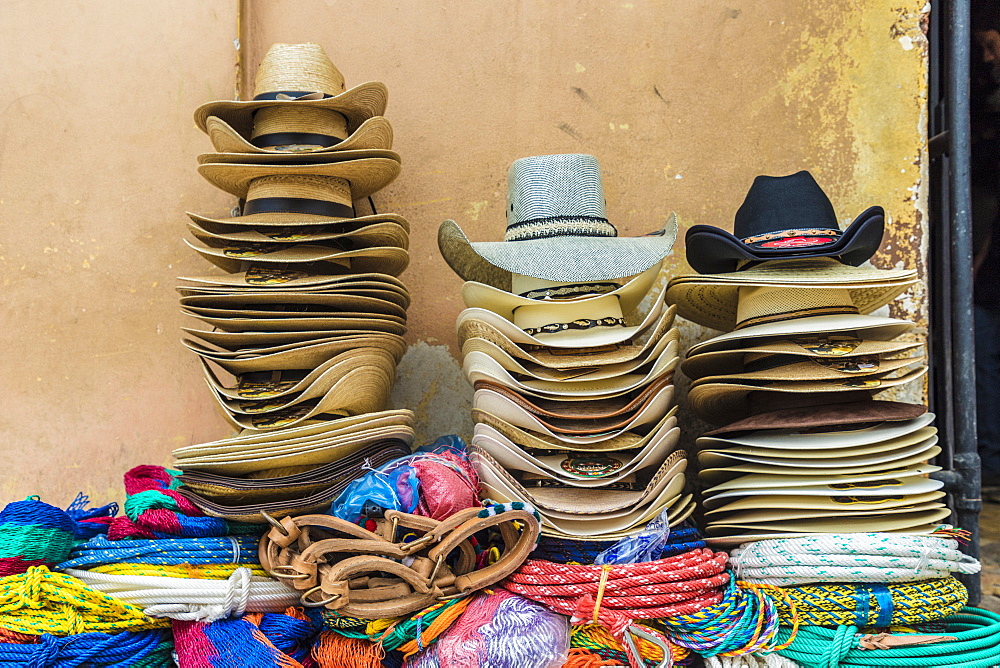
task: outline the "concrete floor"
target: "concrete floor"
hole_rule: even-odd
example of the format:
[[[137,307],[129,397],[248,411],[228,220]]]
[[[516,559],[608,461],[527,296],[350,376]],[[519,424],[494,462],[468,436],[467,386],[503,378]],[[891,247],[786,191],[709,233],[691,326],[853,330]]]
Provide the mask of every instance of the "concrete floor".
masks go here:
[[[994,502],[984,502],[982,513],[980,517],[980,533],[981,559],[983,566],[981,577],[983,596],[980,606],[995,612],[1000,612],[1000,503]]]

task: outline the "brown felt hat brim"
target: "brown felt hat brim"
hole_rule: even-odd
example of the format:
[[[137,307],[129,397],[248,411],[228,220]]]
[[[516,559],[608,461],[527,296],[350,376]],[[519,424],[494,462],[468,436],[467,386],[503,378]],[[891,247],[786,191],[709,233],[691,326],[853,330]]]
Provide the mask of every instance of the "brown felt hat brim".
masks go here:
[[[703,436],[719,436],[739,432],[775,429],[807,429],[831,426],[845,426],[875,422],[912,420],[927,412],[927,407],[920,404],[912,404],[890,401],[872,400],[803,408],[792,408],[753,415],[705,433]]]

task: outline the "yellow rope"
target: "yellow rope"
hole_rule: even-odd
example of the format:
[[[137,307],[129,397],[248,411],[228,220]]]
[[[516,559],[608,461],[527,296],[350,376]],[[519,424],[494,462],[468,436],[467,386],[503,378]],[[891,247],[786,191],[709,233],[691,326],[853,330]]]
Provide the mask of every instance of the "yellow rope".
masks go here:
[[[269,577],[268,573],[259,565],[249,564],[226,564],[192,565],[188,564],[174,565],[165,565],[138,563],[111,563],[87,569],[91,572],[116,575],[172,577],[202,579],[227,579],[240,566],[251,568],[253,576]]]
[[[24,573],[0,578],[0,628],[35,635],[46,633],[61,636],[90,632],[107,632],[136,631],[170,626],[169,620],[152,618],[145,615],[140,608],[90,588],[78,579],[64,574],[51,572],[44,566],[34,566]]]

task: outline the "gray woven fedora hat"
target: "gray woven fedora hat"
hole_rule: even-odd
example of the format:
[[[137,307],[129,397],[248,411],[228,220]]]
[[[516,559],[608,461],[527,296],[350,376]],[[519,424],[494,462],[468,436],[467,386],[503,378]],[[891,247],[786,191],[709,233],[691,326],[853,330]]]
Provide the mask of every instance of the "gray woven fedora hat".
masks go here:
[[[528,157],[516,160],[509,169],[505,237],[501,242],[471,242],[454,221],[447,220],[439,227],[438,241],[442,255],[455,272],[465,280],[479,282],[509,291],[511,273],[553,281],[570,282],[603,281],[636,275],[658,263],[671,252],[677,232],[676,218],[672,213],[663,228],[641,237],[619,237],[617,230],[607,219],[600,166],[594,156],[582,154],[565,154]]]

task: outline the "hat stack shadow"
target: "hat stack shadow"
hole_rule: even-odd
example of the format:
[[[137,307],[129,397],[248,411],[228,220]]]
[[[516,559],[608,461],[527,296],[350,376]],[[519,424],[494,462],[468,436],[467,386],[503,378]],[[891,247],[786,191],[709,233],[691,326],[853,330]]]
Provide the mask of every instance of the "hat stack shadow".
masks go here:
[[[399,214],[377,212],[371,195],[393,181],[400,172],[400,156],[392,150],[392,127],[383,115],[388,98],[385,85],[374,81],[346,89],[343,76],[318,44],[273,44],[258,67],[253,100],[208,102],[195,110],[195,122],[209,137],[215,152],[199,156],[198,172],[212,184],[240,199],[231,215],[212,216],[188,212],[189,246],[220,270],[211,275],[180,278],[181,310],[202,324],[184,328],[184,345],[198,356],[211,395],[238,436],[174,450],[175,465],[183,471],[181,492],[207,514],[254,523],[292,513],[324,510],[364,465],[375,467],[409,453],[413,440],[412,413],[386,409],[397,365],[405,351],[406,312],[411,296],[398,277],[408,266],[409,223]]]
[[[687,453],[679,448],[673,376],[678,359],[678,332],[658,280],[664,257],[671,252],[677,224],[672,215],[662,229],[643,237],[620,237],[607,219],[600,166],[590,155],[551,155],[517,159],[509,170],[504,241],[470,242],[456,223],[447,220],[439,230],[439,246],[446,261],[465,281],[462,293],[466,308],[458,316],[457,331],[465,375],[474,388],[471,458],[479,474],[483,496],[497,502],[529,502],[542,516],[542,541],[614,541],[661,515],[673,526],[689,518],[695,507],[686,485]]]
[[[847,532],[933,533],[949,515],[941,483],[928,477],[941,468],[928,463],[940,453],[933,418],[924,405],[885,400],[880,393],[920,381],[928,371],[922,343],[913,333],[913,321],[871,315],[918,282],[914,270],[883,270],[861,265],[876,251],[883,234],[884,211],[872,206],[841,231],[829,199],[808,171],[784,177],[757,177],[736,217],[735,234],[701,225],[688,230],[688,261],[703,274],[679,276],[668,283],[666,298],[685,319],[725,332],[691,347],[680,369],[691,381],[686,404],[703,419],[720,427],[697,439],[696,446],[706,537],[720,544],[735,544],[764,538]]]

